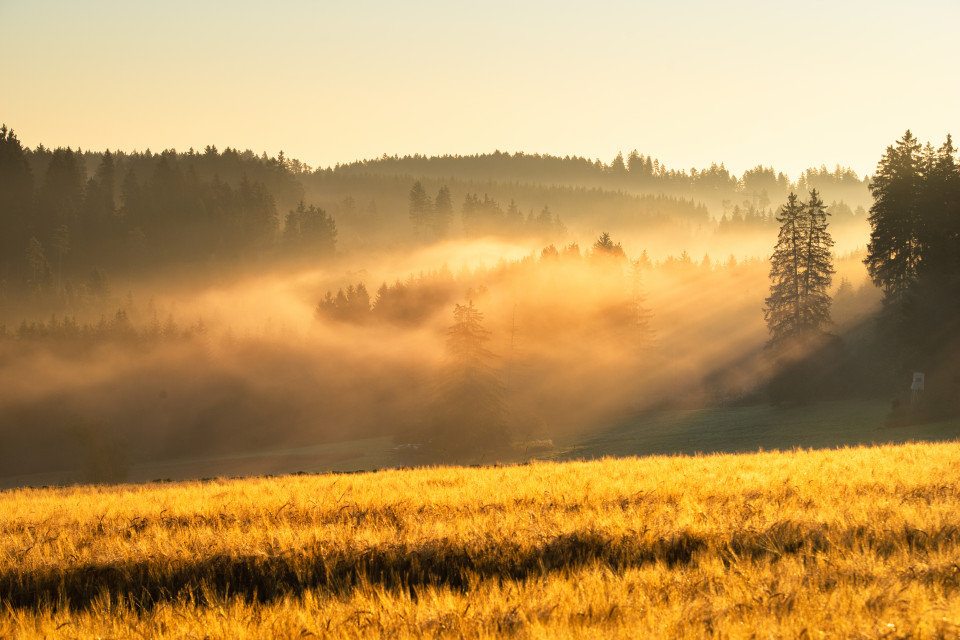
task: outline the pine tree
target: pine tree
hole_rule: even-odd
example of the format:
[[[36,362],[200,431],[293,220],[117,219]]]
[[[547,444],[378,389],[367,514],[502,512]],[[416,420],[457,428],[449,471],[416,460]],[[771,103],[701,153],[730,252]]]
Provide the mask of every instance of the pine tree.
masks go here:
[[[626,254],[619,242],[614,243],[608,232],[603,232],[598,239],[593,245],[593,255],[598,257],[625,258]]]
[[[497,448],[503,442],[505,410],[502,385],[498,373],[491,363],[496,357],[485,347],[491,333],[483,327],[483,314],[470,302],[464,305],[456,304],[454,310],[454,323],[447,331],[447,363],[440,387],[439,401],[432,431],[433,448],[439,454],[456,455]]]
[[[41,244],[35,237],[31,237],[26,250],[26,260],[28,279],[28,289],[35,293],[43,293],[47,287],[51,280],[51,269]]]
[[[779,345],[788,341],[806,338],[821,333],[830,322],[829,310],[830,304],[829,288],[833,273],[831,251],[833,241],[827,229],[826,210],[815,189],[807,205],[801,204],[794,193],[790,193],[787,203],[781,207],[777,220],[781,226],[771,261],[770,277],[772,282],[764,313],[771,335],[771,345]]]
[[[414,226],[415,232],[418,236],[422,227],[428,224],[430,220],[432,207],[430,199],[420,181],[416,181],[409,194],[409,216]]]
[[[34,179],[24,148],[12,130],[0,124],[0,281],[12,280],[12,276],[18,266],[17,259],[23,246],[28,240],[32,221],[34,204]]]
[[[868,218],[871,225],[871,233],[865,263],[871,276],[876,284],[884,289],[887,305],[902,303],[907,290],[916,277],[920,254],[920,245],[918,237],[920,226],[918,205],[921,191],[920,156],[920,144],[908,130],[896,144],[888,147],[878,166],[869,188],[874,198]]]
[[[446,186],[442,186],[438,192],[434,201],[431,225],[437,237],[441,238],[446,235],[453,218],[453,207],[450,192]]]
[[[956,151],[952,142],[952,137],[948,135],[944,144],[936,151],[928,142],[919,163],[921,182],[918,204],[918,242],[921,254],[917,267],[918,277],[939,277],[960,273],[960,168],[955,157]]]
[[[795,194],[791,193],[786,204],[782,206],[776,219],[781,224],[778,239],[771,260],[770,277],[772,281],[770,295],[766,300],[765,317],[773,342],[798,333],[801,320],[800,279],[799,269],[802,243],[801,226],[802,207]]]
[[[653,313],[646,307],[646,296],[643,292],[642,281],[643,262],[639,259],[630,261],[630,287],[629,310],[629,333],[630,341],[637,350],[642,350],[651,345],[653,334],[650,325]]]
[[[954,341],[960,321],[960,172],[951,136],[938,150],[928,143],[924,147],[908,132],[882,157],[870,188],[875,200],[870,210],[871,235],[866,264],[875,283],[885,290],[885,327],[893,332],[888,338],[896,347],[900,366],[929,368],[951,359],[949,345]]]
[[[827,211],[816,190],[810,191],[810,199],[804,209],[804,221],[807,226],[807,241],[804,253],[802,298],[802,308],[803,312],[802,325],[806,331],[820,331],[831,323],[830,312],[831,300],[829,290],[834,272],[831,252],[834,242],[828,230]]]

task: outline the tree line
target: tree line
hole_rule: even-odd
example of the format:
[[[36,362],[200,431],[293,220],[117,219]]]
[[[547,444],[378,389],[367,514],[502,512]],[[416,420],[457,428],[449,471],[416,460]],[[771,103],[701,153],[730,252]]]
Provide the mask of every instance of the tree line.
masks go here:
[[[857,203],[867,200],[868,177],[861,178],[849,168],[836,167],[832,171],[824,166],[806,170],[794,181],[772,167],[757,166],[736,177],[721,163],[706,168],[685,170],[670,168],[650,155],[644,155],[635,149],[625,156],[621,152],[608,163],[579,156],[496,152],[486,154],[429,156],[423,155],[388,156],[339,165],[325,172],[343,175],[399,175],[495,182],[525,182],[548,185],[572,185],[686,196],[717,204],[723,201],[740,202],[744,197],[758,202],[779,200],[792,190],[802,192],[816,189],[834,199]]]
[[[337,236],[336,224],[324,210],[303,203],[303,190],[297,177],[303,166],[280,155],[275,158],[209,147],[203,152],[90,153],[68,148],[26,150],[11,129],[0,127],[0,294],[28,293],[36,297],[75,299],[90,291],[84,284],[100,279],[104,272],[130,273],[182,264],[246,261],[295,255],[325,256],[333,254]],[[289,206],[289,213],[281,216],[282,206]]]
[[[566,233],[566,227],[550,209],[549,205],[545,205],[536,216],[531,208],[525,217],[513,199],[505,209],[501,204],[485,193],[482,199],[475,193],[467,192],[460,210],[463,234],[468,237],[488,235],[528,235],[543,238],[562,238]],[[417,236],[421,237],[425,229],[429,230],[431,240],[447,237],[454,217],[454,211],[449,188],[445,185],[441,185],[435,199],[431,199],[420,181],[416,181],[409,192],[409,216]]]

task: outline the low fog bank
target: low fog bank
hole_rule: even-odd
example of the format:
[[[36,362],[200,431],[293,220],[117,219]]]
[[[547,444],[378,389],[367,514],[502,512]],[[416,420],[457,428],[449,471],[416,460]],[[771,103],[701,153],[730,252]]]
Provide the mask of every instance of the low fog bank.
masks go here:
[[[772,370],[762,348],[767,338],[761,307],[769,285],[766,259],[736,257],[743,249],[728,242],[725,260],[693,259],[687,252],[654,260],[638,238],[600,240],[544,246],[488,240],[438,243],[412,253],[353,253],[321,267],[280,269],[254,275],[136,282],[128,291],[93,301],[76,316],[31,318],[4,328],[0,342],[0,384],[6,390],[0,403],[0,468],[7,482],[39,473],[64,480],[117,481],[155,468],[159,474],[265,473],[279,470],[264,458],[175,469],[160,463],[299,448],[378,437],[399,448],[395,459],[407,464],[477,460],[484,448],[537,446],[608,423],[613,417],[652,408],[717,406],[755,399]],[[838,261],[837,306],[843,327],[855,327],[875,309],[879,298],[865,278],[859,254]],[[480,329],[473,333],[462,321],[465,308]],[[451,345],[459,331],[469,354]],[[283,470],[299,471],[302,457]],[[465,410],[478,397],[485,403]]]

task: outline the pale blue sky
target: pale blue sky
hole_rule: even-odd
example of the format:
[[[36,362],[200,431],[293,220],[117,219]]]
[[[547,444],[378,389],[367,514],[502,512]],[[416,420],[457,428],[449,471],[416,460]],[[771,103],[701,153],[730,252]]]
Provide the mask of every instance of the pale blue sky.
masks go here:
[[[5,60],[0,116],[26,144],[124,150],[228,146],[288,154],[316,167],[393,153],[464,154],[499,150],[579,155],[608,161],[620,150],[652,154],[674,168],[703,167],[720,160],[737,173],[757,164],[772,165],[794,177],[804,168],[819,164],[852,166],[859,173],[872,172],[884,149],[910,127],[920,139],[940,144],[947,133],[960,134],[959,2],[698,2],[493,2],[461,4],[446,2],[168,2],[149,5],[116,0],[81,2],[0,0],[0,59]]]

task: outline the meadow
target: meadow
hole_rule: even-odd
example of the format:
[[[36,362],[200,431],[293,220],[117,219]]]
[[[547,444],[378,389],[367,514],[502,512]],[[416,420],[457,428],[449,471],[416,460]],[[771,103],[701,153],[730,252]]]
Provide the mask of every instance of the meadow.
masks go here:
[[[484,468],[438,467],[372,472],[127,485],[5,490],[0,494],[0,638],[453,637],[789,637],[960,638],[960,442],[948,441],[825,449],[550,462]]]

